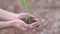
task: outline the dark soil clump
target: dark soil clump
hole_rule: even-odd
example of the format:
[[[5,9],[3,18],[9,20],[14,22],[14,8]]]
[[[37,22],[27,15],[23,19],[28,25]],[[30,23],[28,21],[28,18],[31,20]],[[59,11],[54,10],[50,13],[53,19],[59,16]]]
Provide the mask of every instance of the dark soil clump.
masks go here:
[[[30,24],[36,22],[33,18],[29,17],[29,19],[27,21],[26,18],[20,19],[23,20],[25,23]]]

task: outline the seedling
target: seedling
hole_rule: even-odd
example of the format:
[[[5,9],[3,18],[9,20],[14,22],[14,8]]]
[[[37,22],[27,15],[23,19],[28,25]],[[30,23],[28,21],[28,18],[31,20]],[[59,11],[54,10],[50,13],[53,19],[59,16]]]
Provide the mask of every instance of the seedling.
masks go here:
[[[30,24],[36,21],[32,18],[28,16],[30,15],[28,15],[31,10],[32,12],[33,6],[31,5],[27,7],[28,12],[27,10],[26,14],[27,12],[27,16],[26,17],[22,19],[25,23]],[[22,5],[24,7],[26,7],[27,3],[27,0],[23,0]]]

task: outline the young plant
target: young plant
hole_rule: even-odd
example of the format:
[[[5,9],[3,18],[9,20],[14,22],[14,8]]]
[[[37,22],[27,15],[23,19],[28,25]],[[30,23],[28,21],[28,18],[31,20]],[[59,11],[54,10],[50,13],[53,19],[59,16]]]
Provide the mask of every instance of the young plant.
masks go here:
[[[36,21],[32,18],[30,17],[29,17],[28,13],[29,15],[29,13],[33,8],[33,6],[31,5],[27,7],[26,8],[27,2],[27,0],[23,0],[22,4],[27,10],[26,14],[27,12],[27,16],[23,19],[22,20],[26,22],[24,23],[30,24],[34,22]]]

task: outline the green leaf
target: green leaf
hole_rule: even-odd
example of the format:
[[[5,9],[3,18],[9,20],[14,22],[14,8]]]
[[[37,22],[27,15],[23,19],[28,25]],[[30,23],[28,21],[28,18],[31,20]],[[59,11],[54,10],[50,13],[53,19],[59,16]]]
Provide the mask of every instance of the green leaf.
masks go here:
[[[29,7],[28,5],[28,10],[32,10],[33,8],[33,6],[31,4]]]
[[[27,21],[30,20],[29,16],[27,14],[26,19]]]
[[[23,0],[22,3],[23,6],[25,7],[27,3],[27,0]]]

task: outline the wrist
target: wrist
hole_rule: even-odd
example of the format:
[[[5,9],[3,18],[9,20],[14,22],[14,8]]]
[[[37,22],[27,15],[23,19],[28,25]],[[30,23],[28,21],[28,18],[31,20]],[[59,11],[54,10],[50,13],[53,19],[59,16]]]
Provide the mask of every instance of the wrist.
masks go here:
[[[13,20],[18,19],[19,15],[17,14],[12,14],[12,16],[7,20]]]
[[[7,21],[6,23],[8,27],[12,27],[13,23],[12,21]]]
[[[14,19],[18,19],[19,14],[18,16],[18,14],[14,14]]]
[[[9,21],[5,21],[7,22],[0,22],[0,29],[4,29],[7,28],[12,27],[12,23]]]
[[[12,27],[13,28],[15,23],[13,19],[12,21],[10,21],[6,22],[8,27]]]

